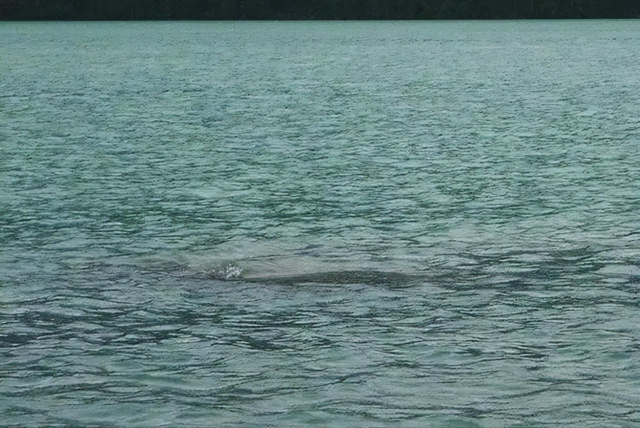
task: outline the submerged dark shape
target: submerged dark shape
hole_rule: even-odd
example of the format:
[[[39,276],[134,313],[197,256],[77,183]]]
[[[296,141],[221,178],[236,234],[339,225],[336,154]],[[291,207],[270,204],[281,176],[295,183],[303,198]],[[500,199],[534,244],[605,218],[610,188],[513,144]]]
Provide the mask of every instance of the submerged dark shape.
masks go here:
[[[370,270],[351,270],[347,271],[330,271],[299,274],[288,276],[273,276],[245,278],[244,281],[251,282],[269,282],[281,284],[292,284],[290,285],[305,283],[330,284],[377,284],[401,286],[415,281],[420,276],[409,274]]]

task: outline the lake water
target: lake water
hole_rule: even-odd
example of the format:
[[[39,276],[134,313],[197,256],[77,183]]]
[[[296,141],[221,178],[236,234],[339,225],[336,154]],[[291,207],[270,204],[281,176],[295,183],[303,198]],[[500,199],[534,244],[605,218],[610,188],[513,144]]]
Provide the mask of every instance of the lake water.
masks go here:
[[[3,426],[191,427],[196,426],[432,426],[436,427],[565,426],[640,426],[640,71],[640,21],[509,21],[505,22],[0,23],[0,418]]]

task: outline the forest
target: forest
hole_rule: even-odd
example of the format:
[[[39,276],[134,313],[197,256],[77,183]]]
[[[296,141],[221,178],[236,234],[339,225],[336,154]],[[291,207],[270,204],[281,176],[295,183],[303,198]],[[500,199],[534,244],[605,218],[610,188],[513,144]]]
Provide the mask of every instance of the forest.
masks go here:
[[[640,1],[636,0],[335,0],[0,0],[0,20],[300,20],[417,19],[582,19],[605,18],[640,18]]]

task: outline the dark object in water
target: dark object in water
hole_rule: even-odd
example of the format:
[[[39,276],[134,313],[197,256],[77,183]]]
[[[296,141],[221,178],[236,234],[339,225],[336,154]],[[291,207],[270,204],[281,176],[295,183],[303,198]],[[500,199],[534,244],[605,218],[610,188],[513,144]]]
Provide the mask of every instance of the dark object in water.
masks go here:
[[[418,277],[415,275],[411,275],[394,272],[385,272],[368,270],[359,271],[334,271],[310,273],[287,276],[271,276],[256,278],[244,279],[245,281],[254,282],[269,282],[283,284],[317,283],[322,284],[373,284],[400,285],[415,281]]]

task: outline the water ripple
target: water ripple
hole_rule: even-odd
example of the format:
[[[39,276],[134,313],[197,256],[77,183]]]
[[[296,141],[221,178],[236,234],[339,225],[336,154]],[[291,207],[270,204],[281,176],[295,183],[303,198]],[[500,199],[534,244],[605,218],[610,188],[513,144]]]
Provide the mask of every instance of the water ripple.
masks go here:
[[[8,64],[0,81],[0,285],[2,292],[0,343],[0,413],[4,426],[47,425],[138,426],[271,426],[304,425],[335,426],[640,426],[638,307],[640,264],[638,207],[640,103],[632,20],[575,22],[341,23],[16,23],[1,26],[0,47]]]

